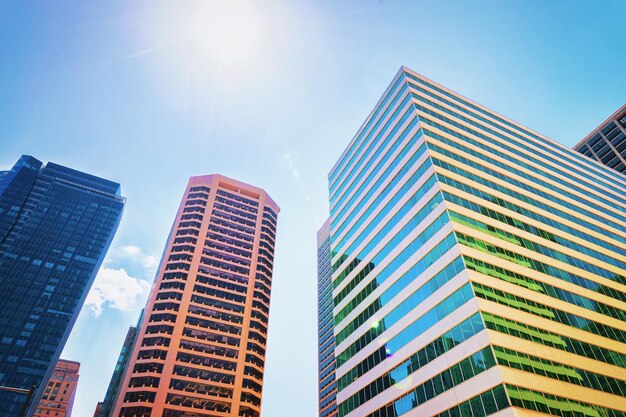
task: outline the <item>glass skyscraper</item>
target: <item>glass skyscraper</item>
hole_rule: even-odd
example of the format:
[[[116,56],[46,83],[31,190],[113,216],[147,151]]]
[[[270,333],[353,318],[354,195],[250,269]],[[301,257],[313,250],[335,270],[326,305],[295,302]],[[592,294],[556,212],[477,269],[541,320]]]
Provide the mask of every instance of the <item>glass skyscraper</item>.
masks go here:
[[[112,417],[260,417],[261,408],[277,219],[279,207],[264,190],[220,175],[190,177],[178,211],[133,345],[113,408]]]
[[[33,413],[53,370],[120,221],[125,201],[120,194],[120,185],[116,183],[52,163],[44,164],[31,156],[22,156],[11,170],[0,172],[0,386],[25,389],[37,388],[30,405],[29,416]],[[25,395],[0,390],[0,415],[7,417],[18,416],[26,399]]]
[[[626,416],[626,193],[626,177],[403,67],[329,174],[331,239],[338,415],[354,417],[439,416],[527,416],[545,414],[564,416]]]
[[[109,417],[116,400],[118,392],[121,386],[121,381],[127,368],[132,349],[136,340],[137,332],[137,327],[131,326],[128,331],[124,341],[110,381],[103,401],[99,402],[94,417]]]
[[[335,352],[333,316],[332,273],[330,242],[330,223],[328,219],[317,234],[317,265],[318,287],[318,405],[319,417],[333,417],[337,415],[335,368]]]
[[[626,174],[626,104],[625,104],[575,146],[574,149],[599,162],[619,172]]]

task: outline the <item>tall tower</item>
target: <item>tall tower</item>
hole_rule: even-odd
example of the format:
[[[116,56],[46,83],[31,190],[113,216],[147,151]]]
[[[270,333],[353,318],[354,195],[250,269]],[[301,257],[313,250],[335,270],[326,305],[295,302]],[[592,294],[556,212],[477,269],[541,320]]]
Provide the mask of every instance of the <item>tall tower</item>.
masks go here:
[[[116,417],[175,417],[194,416],[201,417],[234,416],[259,417],[260,412],[277,218],[279,207],[262,189],[219,175],[208,175],[190,178],[169,237],[145,311],[112,414]]]
[[[624,104],[606,120],[595,129],[573,148],[574,149],[599,162],[619,172],[626,174],[626,104]]]
[[[0,386],[28,390],[36,387],[27,415],[32,415],[55,366],[120,221],[125,201],[121,195],[119,184],[52,163],[43,164],[31,156],[22,156],[10,171],[0,172]],[[18,416],[27,398],[25,394],[0,390],[0,415],[4,417]]]
[[[51,377],[46,386],[43,396],[36,409],[34,417],[71,417],[73,405],[79,378],[80,363],[61,359],[57,363]]]
[[[335,417],[337,413],[335,373],[335,352],[333,315],[332,281],[331,276],[332,272],[330,244],[330,221],[327,220],[317,234],[317,265],[318,287],[318,405],[319,417]]]
[[[442,416],[511,416],[552,415],[626,416],[626,177],[403,67],[329,174],[330,229],[337,369],[337,400],[339,417]]]
[[[128,366],[129,359],[134,344],[137,338],[137,328],[132,326],[131,326],[127,332],[110,381],[103,401],[98,403],[96,412],[94,413],[94,417],[109,417],[116,400],[118,392],[121,386],[121,380]]]

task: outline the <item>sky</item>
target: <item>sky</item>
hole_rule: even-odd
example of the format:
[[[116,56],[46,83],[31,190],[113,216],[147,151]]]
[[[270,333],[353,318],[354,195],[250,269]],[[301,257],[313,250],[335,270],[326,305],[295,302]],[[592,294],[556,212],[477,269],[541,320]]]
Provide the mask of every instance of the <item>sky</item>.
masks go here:
[[[317,414],[316,233],[328,213],[327,174],[402,64],[484,105],[566,145],[573,146],[626,101],[626,59],[623,28],[626,12],[623,1],[364,1],[168,1],[154,0],[81,2],[0,0],[0,170],[9,168],[23,153],[121,182],[127,204],[119,230],[61,357],[82,362],[73,417],[92,417],[96,402],[103,399],[123,338],[144,305],[188,176],[220,173],[263,188],[280,204],[264,389],[262,417],[312,417]]]

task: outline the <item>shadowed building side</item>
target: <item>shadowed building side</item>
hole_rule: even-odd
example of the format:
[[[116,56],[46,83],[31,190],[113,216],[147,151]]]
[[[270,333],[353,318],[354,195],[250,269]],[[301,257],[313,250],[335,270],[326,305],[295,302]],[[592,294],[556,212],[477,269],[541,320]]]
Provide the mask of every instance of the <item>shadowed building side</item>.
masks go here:
[[[111,415],[112,409],[118,396],[118,391],[121,385],[121,381],[128,366],[129,358],[137,336],[137,327],[131,326],[128,331],[119,354],[112,376],[103,401],[98,403],[97,409],[95,413],[95,417],[108,417]],[[139,321],[141,321],[141,315]]]
[[[330,222],[326,221],[317,234],[317,266],[318,288],[318,407],[319,417],[333,417],[337,415],[335,370],[335,352],[333,316],[332,284],[331,275],[332,271],[330,245]]]
[[[581,141],[581,142],[574,146],[575,150],[617,171],[626,175],[626,104],[624,104],[614,113]]]

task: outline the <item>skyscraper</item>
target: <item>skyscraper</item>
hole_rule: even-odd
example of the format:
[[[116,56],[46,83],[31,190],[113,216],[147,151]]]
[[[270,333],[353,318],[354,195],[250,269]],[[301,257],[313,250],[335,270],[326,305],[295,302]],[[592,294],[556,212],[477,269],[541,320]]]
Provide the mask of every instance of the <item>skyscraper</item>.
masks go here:
[[[575,146],[574,149],[599,162],[621,173],[626,173],[626,103],[619,108],[619,109]]]
[[[338,415],[351,417],[430,416],[529,416],[538,413],[574,416],[626,416],[626,177],[403,67],[329,174],[331,222],[330,229],[337,369]]]
[[[330,221],[327,220],[317,234],[317,265],[318,287],[318,407],[319,417],[333,417],[337,415],[335,370],[335,347],[334,338],[332,284],[331,276],[332,272],[330,242]]]
[[[77,362],[60,359],[56,365],[50,379],[47,384],[42,398],[36,408],[34,417],[71,417],[73,404],[76,392],[79,376],[80,364]]]
[[[22,156],[10,171],[0,172],[0,385],[28,390],[34,386],[38,388],[31,402],[28,416],[32,414],[58,359],[82,305],[119,224],[125,201],[121,195],[119,184],[52,163],[43,164],[32,156]],[[26,395],[0,390],[0,415],[7,417],[18,416],[26,399]]]
[[[94,411],[93,417],[99,417],[101,414],[103,406],[103,402],[102,401],[98,401],[100,402],[97,402],[96,407]]]
[[[198,417],[231,416],[260,417],[263,378],[278,206],[262,189],[219,175],[208,175],[190,178],[170,233],[151,293],[149,297],[113,412],[114,417]]]
[[[136,339],[138,328],[131,326],[127,332],[110,381],[103,401],[98,404],[97,409],[95,413],[95,417],[109,417],[116,400],[118,392],[121,386],[121,381],[128,366],[130,355]]]

